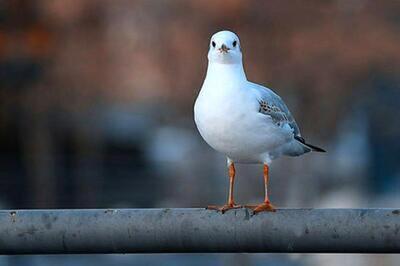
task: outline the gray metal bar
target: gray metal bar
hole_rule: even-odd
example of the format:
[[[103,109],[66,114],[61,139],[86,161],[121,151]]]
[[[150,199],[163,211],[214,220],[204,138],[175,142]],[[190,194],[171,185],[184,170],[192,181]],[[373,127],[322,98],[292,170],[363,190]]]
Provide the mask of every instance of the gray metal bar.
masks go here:
[[[216,252],[301,252],[348,253],[400,253],[400,210],[394,209],[280,209],[273,213],[261,213],[254,215],[250,210],[244,209],[231,210],[223,214],[212,210],[198,209],[95,209],[91,210],[0,210],[0,254],[61,254],[84,253],[143,253]]]

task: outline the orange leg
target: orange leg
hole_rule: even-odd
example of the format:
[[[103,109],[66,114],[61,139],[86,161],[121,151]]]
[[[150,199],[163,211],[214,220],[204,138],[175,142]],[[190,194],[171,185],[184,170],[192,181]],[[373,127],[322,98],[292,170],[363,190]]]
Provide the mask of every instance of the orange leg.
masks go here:
[[[226,205],[220,207],[218,206],[208,206],[207,209],[211,209],[220,211],[223,213],[228,210],[233,209],[241,208],[242,206],[234,203],[233,191],[234,187],[235,172],[235,168],[233,163],[230,163],[228,167],[229,179],[230,185],[229,183],[229,188],[228,201]]]
[[[275,212],[276,211],[275,207],[271,204],[268,196],[268,192],[269,172],[269,168],[267,164],[264,164],[263,171],[264,180],[265,190],[265,197],[264,202],[258,205],[254,206],[245,206],[253,209],[254,213],[265,211]]]

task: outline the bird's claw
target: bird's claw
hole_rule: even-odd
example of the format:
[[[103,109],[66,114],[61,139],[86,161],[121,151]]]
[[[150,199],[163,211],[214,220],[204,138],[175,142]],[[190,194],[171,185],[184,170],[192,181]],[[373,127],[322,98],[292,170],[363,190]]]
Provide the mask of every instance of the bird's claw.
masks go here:
[[[234,203],[230,203],[232,204],[226,204],[222,206],[218,206],[212,205],[207,207],[207,209],[212,210],[222,211],[221,212],[222,214],[229,210],[234,209],[242,208],[243,207],[242,205],[238,205]]]
[[[276,212],[276,208],[268,201],[266,202],[264,202],[258,205],[247,205],[244,207],[251,209],[255,214],[261,212],[265,211],[272,212]]]

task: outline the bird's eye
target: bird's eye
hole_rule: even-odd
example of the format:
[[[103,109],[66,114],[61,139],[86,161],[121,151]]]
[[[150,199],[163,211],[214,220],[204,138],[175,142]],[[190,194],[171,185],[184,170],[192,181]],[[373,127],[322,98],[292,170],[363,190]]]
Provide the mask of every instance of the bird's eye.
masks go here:
[[[216,47],[216,44],[213,40],[212,43],[211,43],[214,48]]]
[[[237,41],[235,41],[232,43],[234,48],[235,46],[236,48],[237,42]]]

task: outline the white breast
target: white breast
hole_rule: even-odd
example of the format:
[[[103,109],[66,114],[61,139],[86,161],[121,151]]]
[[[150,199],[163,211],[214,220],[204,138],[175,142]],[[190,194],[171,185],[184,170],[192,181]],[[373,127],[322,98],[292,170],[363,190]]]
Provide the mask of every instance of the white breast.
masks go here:
[[[223,153],[228,157],[237,161],[256,162],[262,161],[261,157],[265,156],[268,152],[281,143],[285,142],[279,129],[277,129],[270,118],[258,112],[259,104],[254,94],[247,90],[245,84],[236,86],[222,86],[217,88],[213,86],[208,87],[205,83],[196,101],[194,111],[196,124],[201,135],[208,144],[215,149]]]

